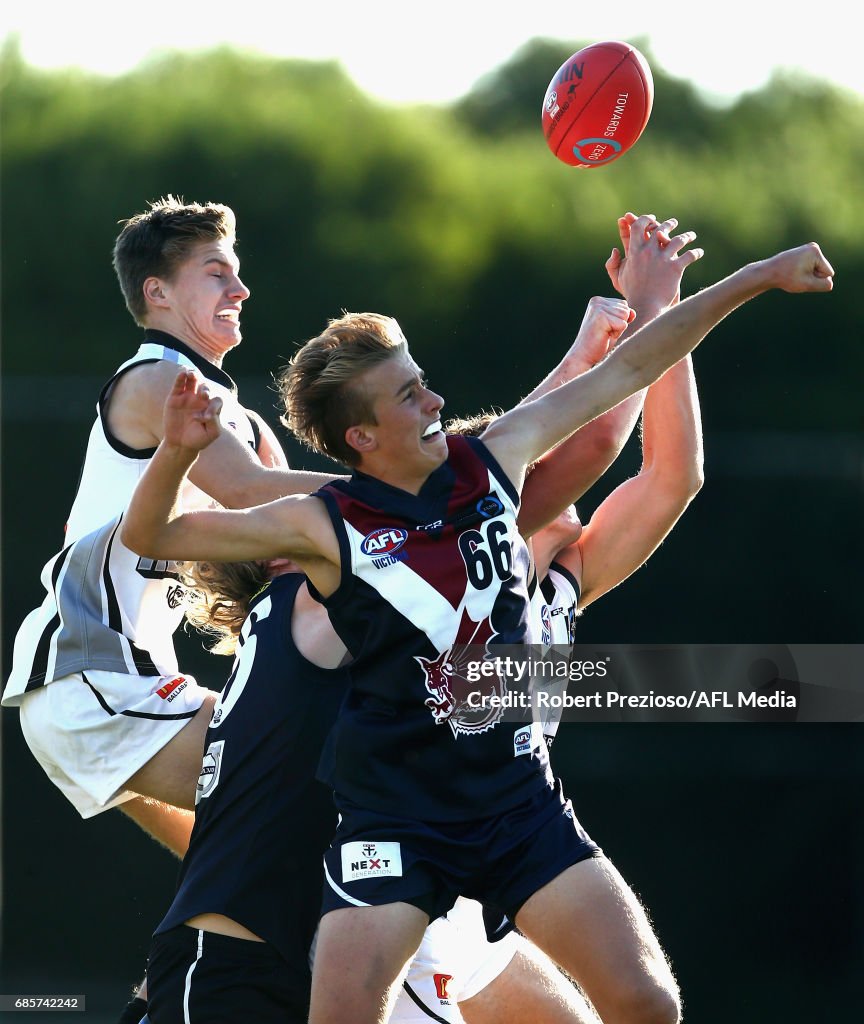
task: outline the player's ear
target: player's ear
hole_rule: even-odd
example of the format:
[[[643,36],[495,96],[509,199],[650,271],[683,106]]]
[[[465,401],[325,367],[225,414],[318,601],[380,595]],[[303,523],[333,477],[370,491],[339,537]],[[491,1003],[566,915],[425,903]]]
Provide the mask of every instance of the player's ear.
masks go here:
[[[363,425],[356,425],[346,429],[344,437],[347,445],[355,451],[361,456],[367,455],[376,449],[378,445],[377,440],[373,434]]]
[[[145,299],[148,303],[158,307],[163,308],[167,305],[163,280],[157,277],[148,277],[144,282],[142,289]]]

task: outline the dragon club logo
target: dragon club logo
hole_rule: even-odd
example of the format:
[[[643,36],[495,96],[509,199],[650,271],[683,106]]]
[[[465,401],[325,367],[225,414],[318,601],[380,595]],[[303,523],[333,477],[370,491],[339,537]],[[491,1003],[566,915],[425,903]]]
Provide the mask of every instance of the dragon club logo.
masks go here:
[[[477,651],[486,651],[486,644],[497,636],[486,619],[479,623],[471,622],[464,610],[457,637],[466,635],[466,626],[471,629],[468,639],[452,646],[433,659],[420,656],[414,658],[423,673],[425,686],[429,696],[424,702],[436,725],[448,724],[455,736],[481,733],[495,727],[502,714],[500,701],[494,706],[475,701],[469,705],[469,694],[480,694],[485,697],[496,696],[503,698],[507,691],[506,683],[499,675],[484,677],[482,687],[468,680],[468,663],[477,659]]]

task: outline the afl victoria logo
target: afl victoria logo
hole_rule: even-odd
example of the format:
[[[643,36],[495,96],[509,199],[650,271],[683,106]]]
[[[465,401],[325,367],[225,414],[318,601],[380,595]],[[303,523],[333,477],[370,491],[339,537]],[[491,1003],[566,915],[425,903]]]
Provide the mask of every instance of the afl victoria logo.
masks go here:
[[[514,756],[518,756],[531,753],[533,745],[532,727],[522,727],[517,730],[514,735]]]
[[[362,554],[373,556],[391,555],[400,549],[404,544],[408,535],[406,530],[395,527],[381,527],[366,535],[361,545]]]

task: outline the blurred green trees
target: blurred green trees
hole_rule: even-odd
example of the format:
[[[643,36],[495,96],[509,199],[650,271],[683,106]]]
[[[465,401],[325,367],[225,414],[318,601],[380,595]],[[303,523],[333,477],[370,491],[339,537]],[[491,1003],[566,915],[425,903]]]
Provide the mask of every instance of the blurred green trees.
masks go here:
[[[766,575],[796,575],[782,553],[816,523],[804,515],[782,544],[769,525],[781,504],[804,502],[835,523],[830,505],[839,500],[852,519],[860,510],[861,417],[857,383],[864,371],[856,289],[864,264],[859,237],[864,216],[864,100],[818,82],[783,76],[726,108],[709,105],[688,83],[667,76],[639,39],[654,68],[656,95],[650,124],[631,154],[603,169],[573,170],[551,156],[540,132],[540,104],[551,75],[580,42],[534,40],[450,107],[382,105],[363,94],[337,64],[267,59],[226,48],[199,55],[168,53],[119,78],[29,69],[10,41],[2,52],[2,216],[4,417],[39,447],[55,449],[56,523],[68,508],[98,385],[134,347],[138,334],[122,303],[109,262],[118,223],[163,193],[229,203],[238,215],[240,257],[253,297],[244,310],[244,345],[230,357],[229,372],[259,386],[245,394],[275,425],[277,416],[268,377],[302,341],[343,309],[375,309],[398,317],[418,358],[454,414],[515,402],[541,378],[573,338],[589,295],[611,293],[603,265],[617,239],[616,217],[625,210],[677,216],[682,228],[694,228],[707,254],[685,275],[685,295],[754,258],[812,239],[819,241],[838,272],[832,296],[765,296],[719,326],[695,357],[707,436],[708,485],[744,473],[728,497],[737,514],[712,497],[696,503],[722,518],[714,556],[731,589],[773,540],[780,548]],[[39,491],[35,465],[10,444],[8,428],[4,440],[7,536],[20,511],[8,487]],[[830,633],[853,614],[845,579],[827,589],[816,635]],[[54,532],[38,556],[16,544],[13,558],[31,561],[30,574],[55,547]],[[814,490],[808,480],[832,482],[855,502]],[[785,602],[775,610],[777,623],[796,622]],[[852,573],[845,546],[836,571]],[[293,458],[315,463],[287,441]],[[56,411],[63,402],[77,403],[73,414]],[[625,458],[616,473],[633,471]]]
[[[726,110],[707,105],[688,84],[671,78],[655,65],[656,98],[650,126],[630,155],[603,170],[573,170],[550,156],[539,129],[539,105],[552,72],[578,44],[535,40],[451,108],[384,106],[365,97],[336,64],[271,60],[222,49],[198,56],[167,54],[120,78],[36,71],[23,65],[12,42],[1,55],[5,373],[30,373],[49,362],[55,373],[108,372],[129,344],[130,327],[108,264],[118,222],[164,192],[227,202],[237,210],[244,269],[255,296],[248,308],[249,344],[234,360],[234,372],[262,372],[341,308],[373,307],[397,314],[414,342],[443,371],[452,364],[469,369],[470,389],[458,373],[446,373],[454,404],[510,400],[539,376],[576,329],[587,295],[610,290],[602,265],[616,239],[615,218],[625,209],[671,215],[698,232],[707,257],[687,274],[686,289],[692,291],[750,259],[815,237],[837,265],[839,290],[829,302],[795,307],[796,338],[770,302],[747,318],[753,344],[735,344],[736,363],[755,347],[771,350],[735,382],[742,425],[765,416],[765,390],[779,354],[814,378],[815,398],[838,426],[851,427],[851,411],[820,393],[819,381],[830,335],[830,368],[861,369],[850,291],[841,289],[863,266],[858,238],[864,191],[858,186],[864,151],[864,102],[821,84],[780,78]],[[771,404],[766,422],[800,425],[813,417]],[[731,356],[711,351],[712,382],[725,391],[729,376],[712,365]],[[479,375],[488,382],[488,394],[477,395]]]

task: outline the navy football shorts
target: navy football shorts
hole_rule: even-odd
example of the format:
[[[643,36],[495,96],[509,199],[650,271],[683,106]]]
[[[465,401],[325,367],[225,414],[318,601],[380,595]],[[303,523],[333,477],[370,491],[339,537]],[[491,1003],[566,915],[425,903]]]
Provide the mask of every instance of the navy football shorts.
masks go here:
[[[153,937],[147,967],[148,1000],[147,1011],[150,1024],[234,1024],[238,1021],[253,1021],[257,1024],[307,1024],[311,978],[307,962],[290,966],[269,944],[236,938],[181,925]]]
[[[603,853],[578,822],[569,800],[565,800],[558,781],[504,815],[468,822],[430,824],[407,818],[366,811],[339,800],[341,819],[335,838],[325,856],[325,878],[322,914],[340,908],[405,902],[419,908],[433,920],[448,911],[459,894],[497,908],[512,921],[528,898],[574,863]]]

